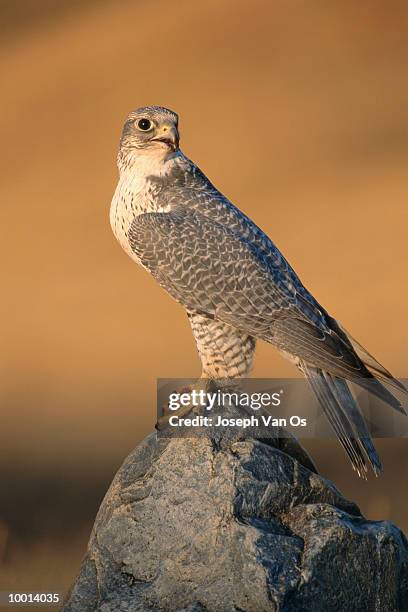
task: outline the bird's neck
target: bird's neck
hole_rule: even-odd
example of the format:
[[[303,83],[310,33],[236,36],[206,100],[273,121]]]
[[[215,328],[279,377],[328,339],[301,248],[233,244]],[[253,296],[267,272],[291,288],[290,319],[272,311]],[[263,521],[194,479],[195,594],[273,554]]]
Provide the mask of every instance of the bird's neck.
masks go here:
[[[131,149],[123,149],[119,152],[117,162],[121,179],[127,182],[132,181],[139,183],[148,180],[149,177],[160,177],[168,175],[177,164],[184,156],[180,150],[174,152],[170,152],[163,148],[156,148],[141,151],[133,148]]]

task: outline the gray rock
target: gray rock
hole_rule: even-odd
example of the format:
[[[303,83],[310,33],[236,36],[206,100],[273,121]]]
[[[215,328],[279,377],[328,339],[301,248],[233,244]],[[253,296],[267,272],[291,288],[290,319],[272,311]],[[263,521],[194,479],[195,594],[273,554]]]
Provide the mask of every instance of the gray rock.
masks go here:
[[[388,612],[408,610],[408,545],[404,536],[392,523],[365,521],[356,505],[345,499],[331,483],[318,475],[304,450],[293,440],[286,440],[279,450],[276,441],[232,441],[216,444],[207,438],[167,440],[152,434],[130,454],[118,472],[100,508],[80,572],[63,608],[65,612],[110,611],[151,611],[218,612],[307,611]]]

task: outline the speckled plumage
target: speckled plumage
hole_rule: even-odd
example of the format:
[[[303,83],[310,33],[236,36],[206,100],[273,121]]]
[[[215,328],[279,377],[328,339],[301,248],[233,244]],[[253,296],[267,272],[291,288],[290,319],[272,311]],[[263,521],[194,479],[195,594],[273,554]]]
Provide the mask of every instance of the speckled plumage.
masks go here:
[[[380,471],[381,465],[357,406],[349,391],[346,381],[353,381],[367,388],[398,410],[402,410],[399,401],[379,382],[378,377],[399,388],[400,384],[331,318],[306,289],[288,263],[267,235],[215,188],[201,171],[180,150],[156,145],[154,136],[173,122],[173,137],[177,130],[177,114],[159,107],[145,107],[131,113],[124,127],[118,160],[120,179],[111,205],[111,224],[116,237],[130,257],[149,271],[155,278],[187,311],[203,367],[203,376],[216,378],[247,376],[251,369],[256,337],[269,342],[295,363],[309,380],[331,423],[357,471],[362,474],[366,469],[363,448],[367,454],[375,471]],[[141,116],[150,118],[154,124],[150,140],[143,134],[138,134],[137,121]]]

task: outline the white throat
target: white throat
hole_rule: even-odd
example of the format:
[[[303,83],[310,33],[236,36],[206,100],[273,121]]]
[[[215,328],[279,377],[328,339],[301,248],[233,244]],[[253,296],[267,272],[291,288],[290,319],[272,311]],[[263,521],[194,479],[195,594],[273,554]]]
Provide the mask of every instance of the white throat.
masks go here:
[[[130,173],[139,177],[160,176],[168,172],[175,158],[179,156],[181,152],[170,152],[164,145],[159,145],[146,149],[139,149],[133,148],[127,151],[123,151],[119,152],[117,163],[121,175]]]

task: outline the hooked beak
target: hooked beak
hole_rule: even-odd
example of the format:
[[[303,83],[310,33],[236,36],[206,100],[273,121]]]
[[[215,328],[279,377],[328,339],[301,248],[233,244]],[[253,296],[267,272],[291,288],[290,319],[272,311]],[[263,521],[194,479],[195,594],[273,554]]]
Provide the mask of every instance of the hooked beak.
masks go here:
[[[160,133],[155,137],[150,140],[157,142],[161,142],[165,144],[173,151],[177,150],[179,146],[179,133],[176,126],[172,125],[165,125],[160,129]]]

